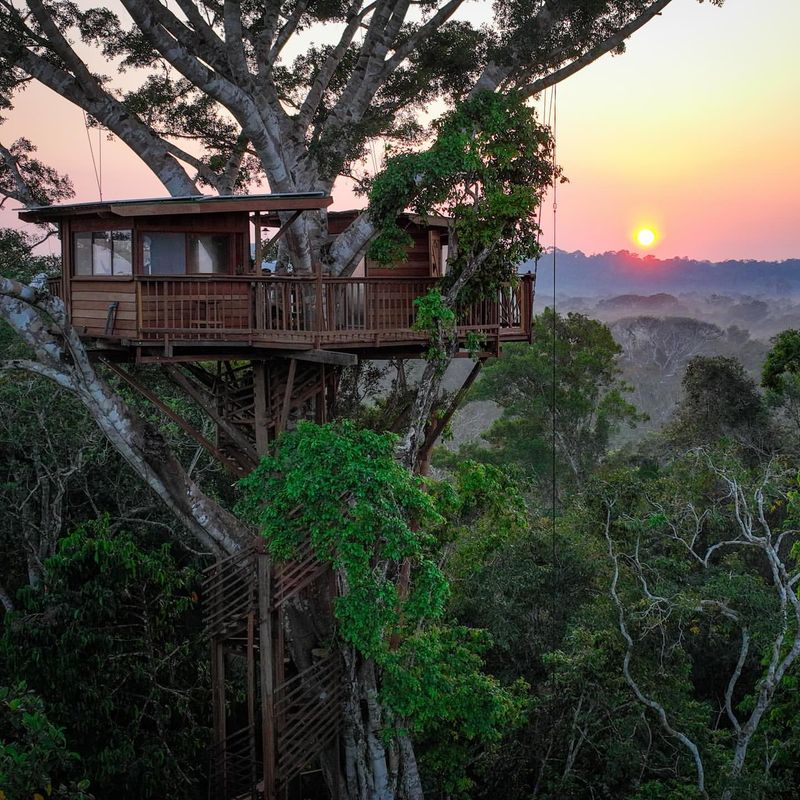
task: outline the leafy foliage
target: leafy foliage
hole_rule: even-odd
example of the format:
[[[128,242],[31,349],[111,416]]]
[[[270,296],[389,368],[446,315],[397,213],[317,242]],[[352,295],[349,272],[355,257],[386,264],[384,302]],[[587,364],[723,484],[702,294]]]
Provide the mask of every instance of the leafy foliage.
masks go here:
[[[767,355],[762,371],[762,386],[768,389],[780,391],[785,373],[797,374],[800,370],[800,330],[789,329],[782,332],[773,339],[773,346]]]
[[[434,124],[435,142],[425,152],[402,152],[392,156],[369,190],[370,213],[380,232],[371,245],[370,256],[385,264],[403,260],[409,237],[397,224],[398,214],[408,207],[424,217],[437,212],[452,217],[447,281],[455,281],[467,265],[478,262],[481,268],[470,280],[470,293],[475,296],[515,277],[516,264],[535,256],[538,251],[536,213],[543,189],[553,180],[552,143],[549,130],[537,122],[533,110],[526,105],[522,97],[512,94],[504,96],[483,92],[462,103]]]
[[[47,718],[43,701],[22,682],[10,687],[0,687],[0,799],[5,800],[18,800],[49,797],[66,800],[89,800],[90,796],[86,792],[90,782],[84,779],[69,785],[61,782],[64,776],[79,771],[77,755],[67,749],[66,740],[62,729],[52,724]]]
[[[733,358],[720,356],[715,357],[697,356],[687,364],[683,379],[684,396],[680,402],[673,421],[667,429],[667,434],[683,447],[712,444],[722,437],[728,437],[747,447],[756,447],[769,450],[773,444],[765,402],[754,381],[744,370],[740,362]]]
[[[502,405],[503,415],[486,434],[492,448],[488,450],[468,448],[465,454],[495,463],[517,466],[522,474],[545,488],[548,484],[552,449],[556,448],[558,484],[562,487],[574,486],[587,477],[606,453],[611,436],[624,424],[633,424],[640,418],[635,409],[624,397],[629,388],[621,379],[617,360],[620,350],[606,325],[576,313],[561,316],[547,309],[534,320],[532,344],[509,344],[504,349],[503,357],[488,364],[472,394],[475,399],[490,399]]]
[[[350,422],[320,426],[305,422],[281,437],[274,455],[263,458],[257,469],[239,483],[244,492],[238,511],[259,526],[274,557],[289,559],[300,542],[308,535],[318,556],[334,565],[341,591],[335,602],[338,637],[382,669],[381,697],[392,713],[414,732],[441,740],[444,748],[435,758],[441,767],[447,761],[447,779],[453,791],[464,784],[468,748],[478,742],[497,742],[503,731],[521,717],[520,686],[507,690],[495,679],[483,673],[481,654],[489,642],[484,634],[444,623],[444,608],[450,590],[439,565],[440,541],[450,528],[448,522],[478,516],[484,508],[491,518],[510,525],[519,520],[519,497],[513,492],[507,504],[501,504],[493,491],[502,484],[497,470],[472,464],[456,486],[430,484],[401,467],[392,455],[396,437],[357,428]],[[403,565],[409,566],[409,579],[402,578]]]
[[[62,541],[57,554],[46,562],[45,585],[39,590],[25,589],[18,593],[18,609],[6,615],[0,645],[0,672],[25,676],[31,688],[44,697],[48,718],[63,728],[69,741],[80,750],[82,766],[99,796],[163,797],[165,790],[177,797],[193,797],[193,784],[203,775],[207,694],[204,647],[192,594],[196,579],[193,571],[179,566],[168,544],[146,551],[130,534],[109,532],[106,521],[84,526]]]

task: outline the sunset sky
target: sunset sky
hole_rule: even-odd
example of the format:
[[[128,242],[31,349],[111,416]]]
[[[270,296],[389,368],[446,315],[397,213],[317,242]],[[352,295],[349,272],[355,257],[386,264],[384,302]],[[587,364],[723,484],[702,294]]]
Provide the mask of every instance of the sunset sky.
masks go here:
[[[722,9],[694,0],[674,0],[663,14],[632,37],[624,56],[607,56],[559,85],[557,97],[557,156],[570,182],[558,188],[558,247],[587,253],[626,249],[667,257],[780,259],[800,256],[800,46],[800,0],[727,0]],[[81,111],[44,89],[32,87],[23,94],[0,133],[5,144],[24,134],[39,146],[39,156],[73,178],[80,200],[96,200],[98,192]],[[163,188],[119,143],[102,142],[103,191],[106,198],[163,196]],[[646,250],[635,241],[635,233],[645,225],[657,233],[655,244]],[[337,207],[352,207],[355,201],[345,186],[335,191]],[[545,210],[545,244],[552,245],[552,206]],[[490,7],[486,0],[473,3],[469,13],[478,14]],[[15,213],[0,211],[0,224],[15,224]],[[97,131],[91,137],[97,153]]]

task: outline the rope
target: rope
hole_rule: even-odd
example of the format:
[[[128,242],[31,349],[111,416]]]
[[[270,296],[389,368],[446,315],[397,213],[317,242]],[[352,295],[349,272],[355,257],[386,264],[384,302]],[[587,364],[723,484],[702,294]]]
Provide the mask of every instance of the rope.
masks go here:
[[[102,162],[99,170],[95,157],[90,134],[90,127],[87,114],[84,110],[83,113],[84,123],[94,172],[100,198],[101,202],[103,198],[102,191],[102,182],[101,178]],[[102,154],[98,138],[98,148],[100,151],[100,156],[102,159]]]
[[[541,256],[541,239],[544,202],[539,203],[537,215],[537,251],[534,263],[533,273],[534,277],[534,286],[538,273],[538,267]],[[544,112],[544,125],[550,128],[554,113],[555,85],[549,89],[549,101],[548,98],[548,89],[545,89],[543,102]],[[555,159],[553,159],[553,165],[555,168]]]
[[[552,575],[551,600],[552,607],[551,618],[551,650],[556,646],[555,616],[556,610],[556,585],[558,576],[556,507],[557,503],[556,431],[557,427],[556,399],[557,355],[556,339],[557,335],[556,271],[557,253],[557,179],[555,171],[556,166],[557,124],[556,84],[552,89],[553,177],[552,181],[553,204],[552,237],[553,241],[552,262],[553,295],[552,316],[551,407],[552,420],[551,465],[551,559]]]

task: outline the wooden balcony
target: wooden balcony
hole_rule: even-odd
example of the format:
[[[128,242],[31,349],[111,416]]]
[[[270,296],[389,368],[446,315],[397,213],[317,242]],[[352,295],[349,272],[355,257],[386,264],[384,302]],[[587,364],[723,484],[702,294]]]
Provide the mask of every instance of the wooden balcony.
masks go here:
[[[428,334],[415,329],[415,301],[438,283],[434,278],[251,276],[137,276],[125,282],[92,284],[74,279],[69,296],[73,323],[90,337],[120,339],[140,347],[168,346],[194,350],[203,346],[232,346],[285,349],[356,349],[399,346],[424,347]],[[495,299],[484,299],[462,310],[458,322],[458,335],[463,339],[469,331],[482,335],[491,349],[503,341],[522,341],[530,338],[533,295],[533,275],[522,276],[516,285],[500,288]],[[62,287],[52,283],[51,292],[60,294]]]

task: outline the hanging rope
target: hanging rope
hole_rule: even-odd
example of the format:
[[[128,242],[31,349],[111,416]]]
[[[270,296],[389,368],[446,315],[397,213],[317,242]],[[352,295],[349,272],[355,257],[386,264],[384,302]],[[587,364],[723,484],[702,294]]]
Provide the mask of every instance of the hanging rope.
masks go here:
[[[83,111],[84,122],[91,159],[98,190],[100,200],[102,201],[103,197],[102,190],[102,159],[100,162],[100,170],[98,166],[95,156],[90,134],[90,126],[87,114]],[[102,154],[99,131],[98,132],[98,148],[101,159]]]
[[[551,460],[551,566],[553,575],[551,597],[552,602],[551,625],[551,649],[555,649],[556,643],[555,618],[558,569],[557,546],[557,485],[556,444],[557,422],[556,404],[557,354],[557,313],[556,286],[557,272],[556,268],[557,256],[557,178],[556,173],[557,157],[556,153],[557,141],[557,111],[556,94],[557,86],[552,86],[552,132],[553,140],[552,215],[552,279],[553,293],[552,316],[551,383],[551,421],[552,427]]]
[[[551,123],[553,119],[555,94],[555,86],[545,89],[543,96],[544,120],[545,127],[551,127]],[[534,261],[534,267],[533,271],[534,279],[534,287],[536,284],[536,278],[538,274],[538,267],[542,252],[541,249],[541,241],[544,204],[543,200],[539,204],[537,214],[537,252]],[[555,159],[553,159],[553,168],[555,168]]]

